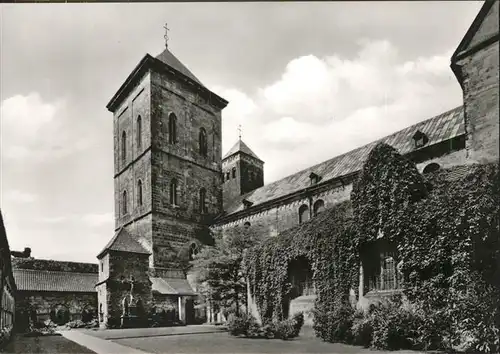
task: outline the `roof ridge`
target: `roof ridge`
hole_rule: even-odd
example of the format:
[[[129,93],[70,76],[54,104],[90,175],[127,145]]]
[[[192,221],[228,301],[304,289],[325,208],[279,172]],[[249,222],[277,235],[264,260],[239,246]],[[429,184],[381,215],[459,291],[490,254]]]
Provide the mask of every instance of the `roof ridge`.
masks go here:
[[[229,201],[224,207],[232,205],[237,202],[241,202],[242,199],[249,198],[257,192],[260,191],[266,191],[267,189],[271,189],[275,186],[280,184],[299,175],[316,169],[334,161],[335,160],[340,160],[347,155],[354,154],[357,152],[367,148],[372,145],[389,140],[398,134],[410,130],[426,123],[451,114],[455,112],[463,111],[463,104],[462,104],[455,107],[408,126],[365,144],[343,153],[322,161],[312,166],[307,167],[272,182]],[[284,196],[294,192],[287,192],[281,196]],[[230,211],[226,216],[234,213],[236,211]],[[432,143],[433,145],[443,140]],[[265,200],[271,200],[275,198],[273,198]],[[262,203],[261,201],[257,205]]]
[[[36,258],[32,257],[28,258],[22,258],[16,257],[17,260],[26,260],[45,261],[59,262],[66,263],[83,264],[96,265],[97,267],[98,263],[83,262],[71,261],[61,260],[46,258]]]
[[[97,275],[100,273],[98,272],[82,272],[62,271],[51,270],[37,269],[33,269],[17,268],[13,268],[13,271],[24,271],[37,272],[56,273],[70,274],[85,275]]]
[[[416,123],[394,132],[390,134],[366,144],[363,145],[335,156],[331,158],[318,163],[312,166],[308,167],[286,176],[278,180],[272,182],[264,186],[268,186],[286,179],[297,174],[310,170],[323,164],[328,161],[338,158],[353,152],[364,148],[372,144],[374,144],[390,137],[405,130],[415,127],[425,122],[445,115],[450,113],[455,110],[463,109],[463,105],[461,105],[429,118]],[[250,195],[253,191],[246,194],[244,195]]]

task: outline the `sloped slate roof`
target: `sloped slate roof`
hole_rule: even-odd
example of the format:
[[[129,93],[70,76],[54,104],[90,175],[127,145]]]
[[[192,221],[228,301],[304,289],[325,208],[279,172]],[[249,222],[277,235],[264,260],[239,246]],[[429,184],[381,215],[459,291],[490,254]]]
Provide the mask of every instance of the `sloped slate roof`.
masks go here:
[[[187,67],[174,56],[168,49],[169,48],[165,48],[165,50],[157,56],[156,55],[156,59],[160,60],[160,61],[193,80],[199,84],[203,86],[204,86]]]
[[[150,254],[141,244],[130,235],[130,233],[123,228],[119,229],[112,238],[104,248],[98,255],[98,259],[102,255],[107,251],[117,251],[134,253],[145,254]]]
[[[496,12],[498,12],[498,1],[492,0],[484,1],[483,5],[470,26],[460,43],[455,51],[452,56],[452,62],[462,52],[466,50],[473,40],[475,35],[477,34],[488,15],[491,9],[495,7]],[[497,22],[497,28],[496,35],[498,35],[498,17],[492,14]],[[484,41],[488,38],[483,38]]]
[[[263,161],[243,142],[240,138],[237,143],[227,152],[223,158],[224,159],[225,159],[234,154],[238,152],[242,152],[255,158],[261,161]]]
[[[13,269],[13,275],[19,291],[43,291],[66,292],[96,292],[95,285],[98,281],[98,273],[80,273],[38,270],[20,269]]]
[[[461,135],[465,134],[465,127],[462,105],[434,117],[411,126],[386,137],[353,150],[274,182],[227,202],[224,206],[225,213],[222,217],[226,216],[244,209],[242,202],[244,198],[253,203],[252,207],[304,189],[310,185],[309,175],[313,172],[322,177],[322,182],[341,177],[360,170],[369,153],[377,143],[384,142],[396,148],[402,155],[414,150],[412,137],[417,130],[426,134],[429,140],[424,147],[442,142]]]
[[[186,279],[169,278],[154,277],[150,278],[152,284],[152,291],[156,291],[161,294],[168,295],[197,295],[193,290]]]

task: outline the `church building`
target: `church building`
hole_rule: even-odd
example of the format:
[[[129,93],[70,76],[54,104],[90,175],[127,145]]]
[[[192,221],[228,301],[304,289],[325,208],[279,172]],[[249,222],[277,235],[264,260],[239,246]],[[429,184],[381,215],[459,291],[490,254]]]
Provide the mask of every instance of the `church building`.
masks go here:
[[[486,1],[451,59],[451,67],[463,91],[463,104],[381,139],[318,164],[266,185],[264,181],[264,161],[240,138],[226,154],[222,156],[222,111],[229,103],[205,87],[187,67],[178,60],[167,47],[157,56],[146,54],[125,80],[106,106],[113,115],[114,163],[115,234],[97,255],[97,269],[74,272],[73,278],[92,279],[94,289],[78,289],[81,295],[90,293],[94,300],[85,299],[92,306],[96,306],[101,327],[140,325],[133,320],[150,311],[174,309],[178,319],[185,323],[194,323],[196,286],[190,282],[187,265],[201,246],[213,244],[212,235],[222,235],[237,228],[252,228],[254,232],[270,237],[310,220],[323,211],[350,198],[352,184],[372,148],[379,142],[385,142],[416,163],[418,170],[425,174],[456,166],[499,161],[498,65],[499,33],[498,24],[498,1]],[[358,300],[361,304],[375,292],[395,290],[398,285],[394,263],[381,254],[380,269],[368,286],[360,287]],[[290,305],[290,312],[312,308],[314,301],[314,287],[306,271],[298,280],[301,291]],[[26,279],[20,290],[35,291],[28,279],[41,279],[42,271],[32,267],[30,271],[14,270],[14,277]],[[54,292],[64,288],[68,293],[76,290],[54,285],[50,290]],[[50,313],[49,302],[39,298],[45,305],[44,313]]]

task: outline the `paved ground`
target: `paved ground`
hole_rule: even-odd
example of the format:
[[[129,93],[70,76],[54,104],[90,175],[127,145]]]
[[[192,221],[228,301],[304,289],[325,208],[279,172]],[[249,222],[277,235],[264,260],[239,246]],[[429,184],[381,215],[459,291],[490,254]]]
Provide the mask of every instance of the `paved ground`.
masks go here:
[[[334,354],[353,353],[376,353],[381,354],[385,352],[371,350],[347,345],[327,343],[315,338],[312,328],[304,327],[299,337],[289,341],[260,339],[236,338],[223,331],[221,327],[204,325],[200,326],[193,326],[158,328],[130,329],[102,330],[98,331],[88,330],[74,330],[62,332],[64,336],[86,347],[99,354],[114,354],[179,353],[231,354],[248,353],[330,353]],[[397,351],[390,354],[416,353],[411,351]]]
[[[54,354],[63,353],[83,353],[90,354],[95,352],[62,336],[52,336],[30,337],[24,337],[20,335],[15,335],[12,339],[2,351],[6,353],[56,353]]]
[[[81,345],[92,351],[90,353],[105,354],[147,354],[145,352],[135,348],[119,344],[112,341],[103,339],[88,335],[84,331],[78,330],[70,330],[66,331],[59,331],[65,338]],[[80,352],[74,351],[71,353],[78,353]]]
[[[146,328],[120,329],[98,330],[81,330],[85,333],[92,336],[104,339],[120,339],[129,338],[152,337],[157,337],[175,335],[195,334],[206,333],[218,333],[225,330],[223,327],[211,325],[190,325],[186,326],[170,327]]]
[[[153,337],[126,339],[117,339],[112,341],[126,346],[137,348],[150,353],[179,353],[229,354],[250,353],[254,354],[259,353],[336,353],[340,354],[349,353],[377,353],[381,354],[382,352],[347,345],[327,343],[311,337],[300,337],[287,341],[278,340],[238,338],[230,336],[228,333],[214,333],[210,334],[178,335],[159,337]],[[398,354],[404,353],[401,350]],[[405,353],[413,353],[409,351]]]

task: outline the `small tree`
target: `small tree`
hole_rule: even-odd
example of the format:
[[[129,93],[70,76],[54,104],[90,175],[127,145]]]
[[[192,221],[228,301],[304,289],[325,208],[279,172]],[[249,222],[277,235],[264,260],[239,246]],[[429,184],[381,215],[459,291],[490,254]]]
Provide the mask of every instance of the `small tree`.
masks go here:
[[[206,284],[208,296],[211,302],[216,304],[223,308],[228,309],[234,307],[236,314],[239,314],[240,308],[243,303],[247,309],[246,299],[247,289],[246,275],[242,264],[244,253],[247,249],[254,246],[260,241],[260,237],[250,228],[242,228],[237,227],[228,231],[223,235],[214,235],[215,242],[215,246],[205,246],[191,263],[196,274],[198,283]]]

